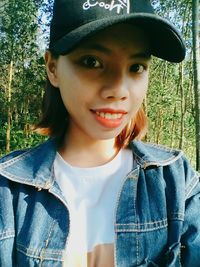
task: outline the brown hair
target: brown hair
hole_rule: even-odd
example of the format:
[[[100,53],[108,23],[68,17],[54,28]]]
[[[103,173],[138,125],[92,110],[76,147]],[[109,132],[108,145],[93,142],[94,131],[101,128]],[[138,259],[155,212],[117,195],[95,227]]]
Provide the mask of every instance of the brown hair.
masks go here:
[[[43,135],[47,135],[52,137],[56,137],[63,138],[67,130],[69,119],[69,114],[64,105],[60,93],[60,91],[51,84],[47,77],[46,87],[45,88],[45,92],[42,105],[42,117],[40,121],[34,128],[36,132]],[[135,116],[129,123],[115,139],[115,144],[118,149],[123,147],[127,147],[132,140],[137,139],[141,139],[145,136],[147,129],[147,118],[142,107],[141,107]],[[53,57],[57,58],[59,57],[52,52]]]

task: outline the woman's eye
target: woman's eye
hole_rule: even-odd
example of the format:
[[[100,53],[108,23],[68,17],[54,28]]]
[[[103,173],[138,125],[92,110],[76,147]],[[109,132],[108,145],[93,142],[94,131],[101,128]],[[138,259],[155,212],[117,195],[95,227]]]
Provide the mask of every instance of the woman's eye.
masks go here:
[[[136,73],[141,73],[145,70],[145,66],[144,66],[141,64],[135,64],[130,67],[130,71]]]
[[[89,56],[82,59],[82,64],[87,67],[90,68],[100,68],[102,65],[95,57]]]

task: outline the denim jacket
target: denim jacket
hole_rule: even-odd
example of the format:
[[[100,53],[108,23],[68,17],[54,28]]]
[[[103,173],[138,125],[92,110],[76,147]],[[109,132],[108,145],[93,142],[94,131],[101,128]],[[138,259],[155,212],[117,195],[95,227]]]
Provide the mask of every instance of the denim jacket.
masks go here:
[[[137,165],[123,180],[116,205],[114,230],[115,234],[114,253],[115,267],[128,267],[173,266],[200,267],[200,191],[199,174],[192,169],[181,151],[167,149],[163,147],[143,143],[135,140],[130,146]],[[70,216],[65,199],[54,178],[53,164],[56,152],[56,143],[53,138],[38,147],[24,151],[16,151],[0,159],[0,267],[31,267],[35,266],[50,267],[62,267],[63,257],[67,245],[70,228]]]

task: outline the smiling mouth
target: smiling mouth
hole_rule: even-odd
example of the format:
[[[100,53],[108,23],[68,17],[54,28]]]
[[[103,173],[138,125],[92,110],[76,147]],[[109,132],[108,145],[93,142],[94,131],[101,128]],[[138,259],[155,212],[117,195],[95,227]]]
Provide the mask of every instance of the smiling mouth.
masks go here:
[[[117,128],[122,124],[124,117],[125,114],[127,114],[127,112],[120,110],[116,111],[118,110],[105,109],[107,110],[100,109],[102,110],[91,110],[94,115],[95,118],[102,126],[110,129]]]
[[[114,113],[110,113],[106,112],[108,113],[102,112],[100,112],[96,111],[96,114],[101,117],[106,119],[113,120],[119,119],[122,118],[123,114],[117,113],[112,114]]]

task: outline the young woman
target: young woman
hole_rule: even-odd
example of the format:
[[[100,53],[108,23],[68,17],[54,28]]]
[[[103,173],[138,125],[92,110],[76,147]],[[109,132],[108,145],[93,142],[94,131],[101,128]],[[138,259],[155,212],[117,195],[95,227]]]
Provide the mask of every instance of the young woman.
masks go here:
[[[172,150],[138,141],[146,132],[146,118],[141,106],[147,91],[151,55],[173,62],[183,61],[185,54],[185,47],[181,37],[175,28],[166,20],[154,14],[149,2],[145,0],[98,1],[94,0],[55,0],[53,17],[51,25],[50,45],[45,57],[48,80],[44,99],[43,116],[37,127],[38,132],[47,134],[52,137],[48,141],[35,148],[24,151],[16,151],[0,160],[0,266],[5,267],[17,266],[24,267],[40,266],[95,267],[174,266],[196,267],[200,266],[199,260],[200,240],[200,220],[198,216],[200,208],[200,192],[199,175],[193,170],[181,151]]]

